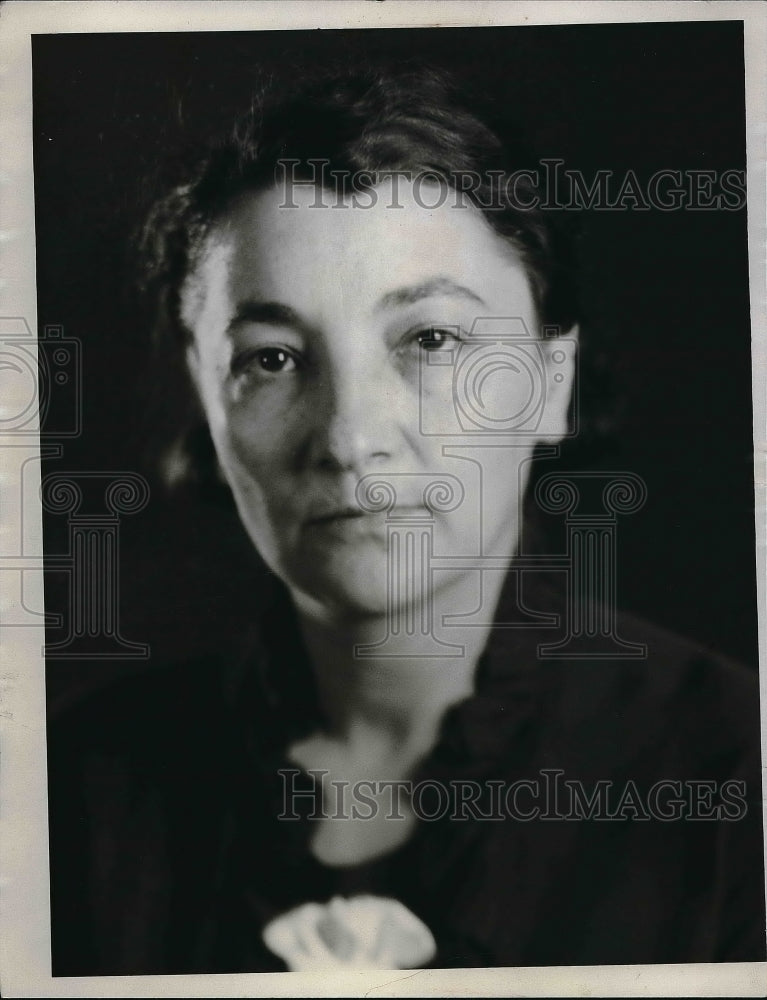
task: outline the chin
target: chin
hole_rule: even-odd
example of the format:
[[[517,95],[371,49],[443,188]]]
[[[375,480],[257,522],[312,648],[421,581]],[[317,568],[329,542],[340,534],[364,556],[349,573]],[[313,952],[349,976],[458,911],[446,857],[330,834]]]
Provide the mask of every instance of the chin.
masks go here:
[[[347,564],[332,559],[321,563],[307,561],[286,575],[288,586],[303,595],[338,620],[354,620],[385,617],[389,609],[388,573],[385,561],[377,560],[356,560]]]

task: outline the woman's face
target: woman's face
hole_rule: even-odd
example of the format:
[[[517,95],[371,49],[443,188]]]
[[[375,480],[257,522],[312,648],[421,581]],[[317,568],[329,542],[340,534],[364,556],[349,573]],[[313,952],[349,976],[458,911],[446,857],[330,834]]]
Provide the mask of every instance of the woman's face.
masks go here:
[[[194,336],[188,359],[210,427],[221,468],[233,492],[242,521],[263,558],[301,600],[338,616],[378,615],[387,611],[387,515],[363,511],[356,492],[359,481],[369,475],[391,483],[398,499],[391,515],[433,523],[433,554],[447,560],[432,578],[435,591],[476,570],[459,563],[451,569],[448,558],[485,555],[511,557],[517,544],[521,503],[533,448],[539,440],[557,440],[564,431],[572,368],[571,352],[554,341],[536,341],[538,324],[525,270],[509,246],[493,232],[479,211],[446,202],[433,210],[421,206],[437,202],[438,189],[416,192],[401,182],[397,193],[384,183],[372,208],[336,203],[335,195],[302,188],[293,191],[294,207],[284,207],[278,189],[243,196],[209,234],[199,262],[182,291],[182,314]],[[423,491],[446,476],[460,502],[448,511],[436,509]],[[508,344],[518,343],[524,327],[529,333],[524,365],[509,363]],[[543,405],[530,411],[531,365],[537,368]],[[468,389],[455,381],[458,368],[472,377]],[[469,406],[478,406],[483,418],[472,422]],[[529,416],[514,427],[515,413]]]

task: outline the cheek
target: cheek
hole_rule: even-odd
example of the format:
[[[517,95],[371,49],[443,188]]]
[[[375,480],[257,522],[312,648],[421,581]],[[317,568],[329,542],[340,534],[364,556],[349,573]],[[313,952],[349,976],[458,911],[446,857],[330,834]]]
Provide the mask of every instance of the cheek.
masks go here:
[[[214,439],[221,471],[231,491],[242,523],[255,547],[268,564],[274,569],[279,561],[279,553],[293,536],[296,491],[294,478],[286,468],[280,451],[267,446],[254,434],[238,434],[230,427],[221,439]]]
[[[499,443],[520,435],[534,433],[542,415],[545,387],[537,353],[531,349],[505,343],[482,345],[466,343],[454,351],[436,352],[427,356],[421,372],[420,399],[420,421],[424,434],[486,434],[497,437]]]
[[[481,530],[483,537],[483,550],[488,553],[495,550],[501,538],[508,538],[510,545],[515,542],[522,527],[523,502],[530,476],[532,446],[517,445],[513,447],[502,447],[487,451],[482,462],[482,478],[476,501],[481,513]]]
[[[241,488],[246,485],[259,487],[266,493],[274,491],[291,465],[290,456],[294,450],[284,427],[277,433],[272,433],[262,425],[236,418],[223,424],[213,436],[224,473],[231,485],[238,484]]]
[[[226,387],[216,383],[205,396],[205,412],[213,439],[224,471],[230,468],[240,476],[247,475],[261,479],[278,474],[293,463],[307,432],[307,419],[300,402],[276,392],[247,396],[227,391]]]

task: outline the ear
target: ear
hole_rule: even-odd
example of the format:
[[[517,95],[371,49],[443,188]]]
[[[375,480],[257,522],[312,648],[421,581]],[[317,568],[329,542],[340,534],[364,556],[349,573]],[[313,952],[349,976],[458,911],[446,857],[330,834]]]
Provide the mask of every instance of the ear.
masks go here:
[[[539,439],[541,443],[556,444],[573,431],[569,418],[570,412],[570,402],[577,390],[578,346],[579,330],[576,324],[567,334],[548,336],[544,333],[543,339],[539,342],[543,359],[545,399],[539,429]]]

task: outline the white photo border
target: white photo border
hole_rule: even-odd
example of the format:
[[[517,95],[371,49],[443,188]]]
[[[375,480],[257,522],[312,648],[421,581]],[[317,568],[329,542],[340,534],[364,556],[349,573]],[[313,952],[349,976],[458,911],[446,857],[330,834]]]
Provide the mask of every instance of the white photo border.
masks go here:
[[[767,75],[767,8],[759,2],[591,2],[474,2],[470,0],[371,3],[357,0],[297,0],[291,3],[251,0],[184,2],[180,0],[97,0],[77,3],[11,0],[0,7],[0,119],[3,149],[0,165],[0,319],[16,318],[36,332],[31,36],[63,32],[193,32],[328,28],[438,27],[742,20],[745,36],[747,160],[749,200],[748,237],[752,334],[757,570],[760,663],[767,657]],[[435,970],[309,975],[299,973],[69,978],[51,978],[45,743],[45,696],[42,625],[32,623],[27,627],[5,627],[0,634],[0,679],[2,866],[0,870],[0,976],[6,997],[364,996],[578,995],[625,996],[763,996],[767,963],[701,965]],[[18,489],[21,464],[35,454],[35,439],[23,446],[0,435],[0,479],[4,492],[0,525],[24,525],[25,556],[42,558],[42,526],[37,484],[24,502]],[[33,607],[43,607],[42,574],[35,572],[25,590]],[[762,706],[767,705],[767,672],[762,665],[760,676]],[[11,596],[2,587],[6,574],[0,573],[0,616]],[[761,753],[767,759],[764,720]]]

